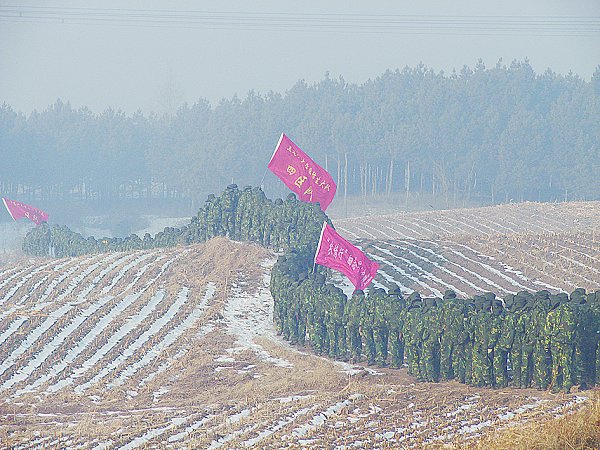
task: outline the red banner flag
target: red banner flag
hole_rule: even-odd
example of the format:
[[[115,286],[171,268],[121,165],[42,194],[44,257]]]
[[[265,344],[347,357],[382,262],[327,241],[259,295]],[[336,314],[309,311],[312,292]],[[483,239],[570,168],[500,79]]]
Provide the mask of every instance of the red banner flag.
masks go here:
[[[336,185],[331,176],[328,172],[317,164],[284,134],[282,133],[276,148],[267,167],[287,185],[292,191],[296,193],[301,201],[312,203],[319,202],[322,210],[325,211],[333,199],[336,191]]]
[[[12,218],[16,221],[21,218],[25,217],[33,221],[36,225],[40,225],[43,222],[47,222],[48,218],[48,214],[41,210],[20,202],[3,198],[2,197],[3,202]]]
[[[339,235],[327,222],[324,222],[319,242],[315,256],[315,263],[320,264],[341,272],[346,275],[357,289],[364,290],[371,282],[375,276],[379,267],[377,263],[370,260],[362,251]]]

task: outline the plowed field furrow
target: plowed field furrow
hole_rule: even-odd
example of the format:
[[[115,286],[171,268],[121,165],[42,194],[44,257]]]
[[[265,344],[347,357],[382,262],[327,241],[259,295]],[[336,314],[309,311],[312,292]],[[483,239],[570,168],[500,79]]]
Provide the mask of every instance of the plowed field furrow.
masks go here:
[[[127,285],[121,292],[123,293],[127,292],[131,290],[136,290],[136,286],[139,282],[143,285],[139,288],[143,288],[144,284],[143,277],[147,274],[148,270],[157,265],[157,264],[168,256],[163,254],[161,255],[157,255],[154,260],[146,264],[139,269],[133,277],[132,279]]]
[[[58,308],[62,301],[66,301],[72,306],[81,303],[81,299],[76,299],[77,291],[83,285],[85,280],[92,276],[94,272],[103,267],[109,261],[114,259],[117,255],[113,254],[93,257],[84,260],[82,266],[74,266],[69,274],[69,278],[65,280],[66,286],[60,286],[50,291],[47,290],[47,296],[42,296],[42,300],[49,299],[49,301],[36,304],[36,310],[43,310],[47,314],[53,314],[53,308]],[[86,268],[85,263],[89,263]],[[95,259],[97,261],[91,262]]]
[[[528,286],[515,279],[502,271],[485,262],[485,255],[477,254],[473,254],[472,249],[465,245],[456,244],[457,249],[450,245],[442,247],[457,257],[461,265],[470,266],[471,272],[478,274],[483,272],[487,275],[479,275],[490,287],[493,292],[495,286],[504,285],[501,289],[507,292],[515,292],[515,290],[520,290],[527,289]],[[496,282],[490,280],[493,276]]]
[[[440,261],[439,263],[432,261],[436,268],[452,279],[459,280],[453,282],[455,292],[460,296],[467,297],[475,293],[481,292],[482,288],[481,284],[479,283],[480,279],[475,273],[465,271],[462,267],[446,258],[440,253],[436,253],[432,250],[424,246],[420,246],[415,243],[404,241],[398,245],[388,241],[387,245],[396,248],[414,248],[415,255],[417,251],[428,253],[431,257]],[[419,255],[418,258],[424,258]],[[473,281],[470,281],[470,275]]]
[[[37,276],[37,274],[43,271],[53,263],[47,263],[31,270],[29,270],[20,278],[17,277],[16,281],[12,287],[6,291],[6,292],[0,299],[0,305],[1,305],[9,301],[22,287],[25,291],[23,294],[27,291],[26,285],[27,281]],[[0,291],[0,293],[4,291]]]
[[[47,362],[51,355],[58,354],[64,354],[61,347],[72,343],[72,336],[84,322],[90,318],[112,298],[106,297],[92,304],[69,322],[61,331],[54,335],[53,339],[48,342],[44,343],[40,351],[36,353],[34,358],[29,361],[26,366],[22,367],[0,386],[0,390],[10,389],[17,384],[37,378],[32,375],[34,371]],[[17,391],[19,395],[28,391],[27,390]]]
[[[391,258],[385,258],[377,255],[371,254],[372,259],[376,261],[385,267],[389,267],[393,274],[394,280],[398,276],[401,284],[407,286],[406,282],[403,280],[409,280],[408,287],[413,287],[418,291],[424,296],[440,296],[442,295],[440,291],[433,288],[427,283],[419,278],[419,277],[407,272],[401,267],[390,261]],[[389,274],[390,270],[385,269]]]
[[[431,286],[435,286],[440,289],[436,292],[442,292],[447,289],[451,289],[456,291],[460,291],[460,289],[436,276],[433,271],[436,266],[429,261],[418,258],[413,258],[409,259],[401,256],[399,253],[395,253],[389,250],[372,244],[372,247],[381,253],[385,259],[385,257],[391,257],[396,259],[401,264],[413,268],[417,277],[427,279],[431,281],[430,286],[430,290],[435,291]]]
[[[95,375],[92,379],[84,383],[79,383],[74,387],[75,392],[80,393],[87,389],[97,381],[96,376],[98,380],[102,378],[96,371],[96,367],[104,358],[107,353],[117,345],[126,335],[134,330],[139,324],[144,322],[158,306],[165,296],[165,292],[160,290],[151,297],[151,298],[136,314],[132,315],[128,321],[109,336],[107,342],[98,349],[91,358],[87,359],[76,372],[77,378],[77,382],[85,374],[91,370]],[[98,367],[105,367],[103,364]]]
[[[488,236],[492,235],[503,234],[511,234],[519,232],[511,227],[503,221],[494,220],[483,215],[479,216],[474,214],[464,214],[464,220],[473,222],[477,222],[480,226],[485,228],[489,230]]]
[[[134,340],[125,347],[121,348],[117,357],[104,366],[92,380],[97,383],[102,377],[106,377],[110,373],[117,374],[124,365],[131,367],[134,360],[138,359],[151,351],[156,352],[155,344],[156,340],[160,340],[163,336],[167,327],[171,328],[174,324],[176,316],[180,313],[188,299],[189,290],[184,287],[179,293],[176,300],[169,305],[167,310],[160,314],[157,314],[157,319],[152,322],[149,328],[142,333]],[[116,383],[106,381],[105,384],[108,388],[116,387]],[[178,317],[178,322],[181,322],[181,317]]]
[[[529,273],[533,274],[529,278],[535,278],[534,282],[538,283],[537,279],[547,279],[549,283],[554,283],[554,280],[564,280],[562,283],[562,289],[569,291],[582,285],[592,287],[598,286],[598,281],[585,276],[568,266],[564,266],[558,263],[557,259],[550,260],[544,257],[538,257],[539,249],[533,247],[523,240],[519,246],[506,241],[505,246],[508,250],[509,256],[511,260],[520,262],[525,268],[525,274]]]
[[[479,227],[470,224],[456,217],[446,216],[447,223],[455,229],[454,234],[474,235],[479,235],[484,234]]]
[[[525,231],[528,232],[539,232],[544,233],[554,231],[559,231],[565,228],[561,223],[557,226],[552,226],[548,227],[544,222],[548,220],[547,216],[536,218],[538,220],[532,220],[528,217],[522,214],[515,214],[514,212],[508,214],[504,219],[508,223],[516,227],[518,223],[521,228],[521,232]]]
[[[387,218],[382,218],[381,223],[382,225],[385,224],[385,228],[388,229],[391,234],[388,233],[389,239],[401,239],[403,238],[410,239],[410,233],[405,233],[405,231],[401,231],[402,226],[399,222],[395,222]],[[361,238],[357,235],[353,235],[352,238]]]
[[[0,386],[0,390],[8,389],[18,382],[26,380],[36,368],[40,367],[50,355],[54,353],[57,348],[61,343],[70,341],[70,335],[93,313],[109,300],[104,299],[97,303],[93,304],[81,313],[77,312],[74,306],[85,302],[87,295],[107,274],[129,257],[120,259],[110,264],[99,272],[89,285],[79,293],[75,302],[71,302],[59,309],[60,313],[58,318],[54,311],[50,313],[48,318],[40,324],[40,329],[33,329],[31,336],[36,337],[49,330],[60,319],[65,328],[54,333],[59,339],[55,338],[50,345],[42,348],[35,347],[30,336],[25,345],[29,347],[27,353],[36,355],[26,363],[25,359],[19,358],[20,367],[16,365],[17,359],[12,353],[5,363],[11,363],[15,366],[11,369],[19,371],[17,376],[13,375]],[[107,259],[101,259],[88,267],[70,281],[62,295],[65,297],[71,293],[79,283],[96,270]],[[18,349],[16,355],[20,356],[26,353]],[[70,315],[73,310],[73,317],[69,318],[65,313]],[[3,374],[8,368],[2,366]]]
[[[94,343],[99,341],[100,337],[104,331],[108,330],[113,320],[131,307],[135,301],[139,298],[140,294],[124,296],[121,300],[116,303],[112,303],[109,308],[96,316],[93,324],[90,323],[90,327],[81,329],[74,344],[64,352],[61,360],[55,363],[47,369],[45,373],[35,380],[28,388],[38,389],[46,383],[50,383],[60,377],[64,377],[63,371],[69,367],[74,367],[80,364],[80,358],[84,355],[84,351]],[[49,387],[51,392],[56,390]],[[62,384],[60,381],[56,384]]]
[[[399,231],[395,228],[394,227],[390,221],[386,221],[382,220],[378,225],[378,237],[385,237],[389,235],[391,233],[392,237],[393,236],[403,235],[403,233]],[[394,225],[398,226],[398,223]]]
[[[143,352],[135,353],[133,349],[126,349],[124,354],[130,353],[137,356],[137,362],[130,361],[127,368],[123,369],[113,381],[106,385],[109,389],[123,384],[135,375],[141,370],[152,364],[155,359],[160,357],[164,352],[175,344],[180,339],[182,335],[195,326],[202,316],[214,294],[215,288],[213,284],[209,284],[203,298],[188,315],[182,317],[178,323],[171,323],[168,331],[153,342],[150,348]],[[159,323],[152,326],[157,330],[151,329],[148,334],[156,334],[161,328],[161,322],[157,322]],[[175,359],[169,358],[166,366],[163,370],[169,369],[169,362],[173,363]],[[168,314],[165,318],[161,318],[162,322],[169,320]],[[184,291],[185,299],[187,301],[187,291]]]
[[[138,294],[126,295],[105,314],[101,317],[89,331],[82,330],[78,336],[83,336],[74,347],[68,351],[65,361],[56,363],[49,372],[40,378],[42,383],[36,382],[36,387],[48,382],[59,375],[62,377],[47,388],[51,392],[55,392],[73,383],[74,379],[82,376],[89,364],[89,359],[95,357],[85,352],[93,344],[103,340],[107,346],[109,338],[108,331],[116,328],[128,320],[131,324],[131,316],[137,308],[143,293],[151,288],[160,278],[164,272],[172,263],[175,259],[171,259],[162,265],[154,278],[150,279]],[[72,372],[68,375],[62,373],[67,367],[71,367]],[[98,351],[94,356],[98,359]],[[144,307],[140,304],[139,308]],[[122,314],[127,311],[126,315]]]
[[[138,266],[142,262],[150,258],[156,257],[154,253],[147,253],[137,256],[136,256],[134,260],[130,262],[122,268],[120,270],[116,276],[112,279],[110,283],[105,284],[101,291],[102,294],[105,294],[109,292],[114,289],[117,284],[128,274],[131,269]]]
[[[53,277],[49,284],[46,287],[39,297],[35,298],[34,310],[41,311],[48,306],[52,306],[53,302],[47,300],[51,297],[57,296],[62,291],[66,290],[66,286],[62,284],[68,284],[72,275],[78,271],[80,267],[97,258],[99,256],[93,255],[83,259],[73,259],[74,264],[67,269],[63,269],[57,272],[57,276]]]
[[[13,270],[6,270],[7,276],[0,281],[0,293],[4,293],[7,285],[13,280],[32,271],[37,265],[29,265],[24,267],[20,266],[17,267]],[[7,294],[1,294],[4,296]]]

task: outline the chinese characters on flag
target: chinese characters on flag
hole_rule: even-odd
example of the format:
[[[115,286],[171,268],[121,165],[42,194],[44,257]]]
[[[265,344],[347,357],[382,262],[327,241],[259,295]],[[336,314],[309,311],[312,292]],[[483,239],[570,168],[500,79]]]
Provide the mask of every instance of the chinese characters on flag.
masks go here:
[[[40,225],[43,222],[47,222],[48,218],[48,214],[41,210],[20,202],[3,198],[2,197],[3,202],[12,218],[16,221],[21,218],[25,217],[33,221],[36,225]]]
[[[359,249],[339,235],[327,222],[324,222],[323,228],[315,256],[315,263],[320,264],[341,272],[348,277],[356,289],[364,290],[371,282],[375,276],[379,267],[377,263],[372,261]]]
[[[336,191],[336,185],[330,174],[317,164],[309,157],[284,134],[282,133],[274,153],[267,167],[287,185],[292,191],[296,193],[301,201],[312,203],[319,202],[322,210],[325,211],[333,199]]]

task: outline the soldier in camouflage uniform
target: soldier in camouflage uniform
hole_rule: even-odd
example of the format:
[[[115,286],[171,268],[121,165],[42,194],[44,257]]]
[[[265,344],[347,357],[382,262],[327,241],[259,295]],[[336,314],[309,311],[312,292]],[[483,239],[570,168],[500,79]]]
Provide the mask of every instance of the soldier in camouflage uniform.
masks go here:
[[[579,289],[580,294],[571,295],[571,304],[573,305],[575,316],[575,346],[574,369],[574,382],[579,384],[580,388],[585,389],[595,384],[595,358],[596,338],[598,323],[594,322],[595,316],[593,308],[587,301],[588,296],[583,289]]]
[[[291,284],[289,294],[287,298],[286,321],[286,325],[285,329],[288,331],[289,337],[287,338],[291,344],[297,344],[299,340],[299,326],[301,285],[305,277],[303,273],[299,279],[299,280]]]
[[[491,308],[491,303],[482,296],[478,295],[473,298],[477,307],[477,311],[471,318],[473,333],[472,371],[472,376],[471,383],[476,386],[483,386],[487,385],[492,369],[491,361],[488,356],[488,340],[490,324]]]
[[[534,305],[533,296],[529,291],[521,291],[517,293],[515,301],[519,303],[524,302],[523,310],[518,319],[518,327],[515,336],[516,340],[521,331],[521,349],[520,378],[518,381],[518,387],[525,388],[530,387],[533,377],[534,358],[533,357],[536,339],[536,330],[532,323],[533,319],[533,309]]]
[[[550,354],[545,334],[546,328],[546,318],[550,308],[549,291],[543,290],[535,293],[534,298],[534,306],[532,312],[532,325],[535,332],[533,360],[533,380],[534,384],[537,388],[545,390],[548,386],[550,375]]]
[[[283,207],[284,215],[286,219],[286,223],[287,229],[283,232],[284,236],[284,243],[283,248],[289,248],[292,244],[292,239],[297,235],[298,207],[298,201],[294,193],[287,194],[288,195],[283,203]]]
[[[355,290],[352,296],[347,300],[345,314],[347,321],[347,326],[346,335],[349,342],[348,345],[352,362],[359,362],[362,354],[362,341],[360,333],[361,313],[362,305],[365,301],[364,291],[360,290]]]
[[[501,300],[493,299],[491,313],[489,318],[490,324],[489,333],[487,341],[488,349],[488,357],[492,366],[492,370],[489,374],[487,386],[497,386],[496,379],[499,379],[501,385],[505,386],[508,382],[507,375],[507,361],[498,345],[504,327],[504,323],[506,316]],[[499,355],[495,356],[497,352]]]
[[[250,220],[249,237],[248,235],[249,240],[262,244],[264,239],[264,232],[266,219],[265,214],[264,207],[266,203],[266,197],[263,191],[258,187],[254,187],[251,192],[252,197],[251,201]]]
[[[573,385],[574,373],[573,374],[575,350],[575,334],[576,320],[574,303],[569,302],[560,304],[560,302],[557,298],[552,304],[553,309],[548,312],[547,316],[545,334],[547,341],[547,345],[550,350],[551,358],[551,376],[549,384],[553,392],[557,392],[562,389],[568,393]]]
[[[236,211],[238,204],[240,193],[236,184],[230,184],[223,192],[220,199],[220,202],[222,206],[222,234],[232,239],[238,239],[238,236],[236,232]]]
[[[207,199],[205,204],[206,218],[207,229],[206,230],[206,240],[211,239],[216,236],[219,236],[221,232],[221,211],[218,199],[213,195],[215,194],[210,194]]]
[[[242,241],[250,240],[250,230],[252,223],[252,216],[253,210],[252,206],[253,196],[252,186],[245,186],[241,193],[239,195],[235,216],[235,234],[236,238]]]
[[[419,318],[422,329],[422,354],[419,363],[421,378],[427,381],[439,381],[440,371],[440,351],[441,329],[439,318],[439,310],[437,306],[437,302],[435,298],[427,298],[423,300],[422,314]]]
[[[360,316],[360,330],[361,338],[365,346],[365,355],[367,360],[367,364],[371,365],[375,364],[376,356],[376,349],[373,330],[374,322],[374,296],[372,292],[369,295],[365,297],[361,305]]]
[[[459,357],[457,353],[461,352],[463,346],[464,336],[464,319],[463,305],[461,301],[456,299],[456,295],[450,296],[446,292],[440,309],[440,324],[442,333],[441,338],[440,375],[442,380],[447,381],[459,376],[459,364],[464,364],[464,354]],[[463,383],[464,381],[464,368],[463,370]]]
[[[375,353],[376,351],[375,361],[378,366],[383,367],[387,365],[388,343],[389,334],[388,327],[388,318],[386,314],[387,305],[386,304],[387,296],[385,291],[379,287],[370,291],[373,293],[368,297],[370,298],[373,310],[373,335],[375,346]]]
[[[391,358],[390,367],[395,368],[399,368],[402,366],[404,359],[404,322],[406,318],[406,304],[397,285],[388,291],[386,305],[386,315],[388,319],[389,335],[389,349]]]
[[[422,304],[422,300],[419,293],[415,291],[408,296],[408,311],[406,315],[406,320],[404,326],[405,331],[404,335],[405,339],[405,352],[407,360],[409,373],[421,380],[420,365],[420,361],[422,356],[423,322],[420,320],[422,312],[421,308]]]
[[[311,344],[314,352],[319,355],[328,352],[327,335],[325,322],[326,294],[324,290],[324,277],[321,275],[316,275],[313,282],[314,287],[313,304],[313,319],[310,330],[311,334]]]
[[[591,358],[594,368],[591,372],[591,377],[592,383],[599,387],[600,383],[600,290],[588,294],[586,298],[587,304],[589,305],[591,317],[590,319],[592,326],[589,331],[591,335],[590,338]]]
[[[329,337],[329,356],[333,358],[346,358],[346,342],[344,323],[344,311],[346,304],[346,297],[341,289],[332,285],[328,285],[328,301],[329,319],[327,325],[327,330]]]

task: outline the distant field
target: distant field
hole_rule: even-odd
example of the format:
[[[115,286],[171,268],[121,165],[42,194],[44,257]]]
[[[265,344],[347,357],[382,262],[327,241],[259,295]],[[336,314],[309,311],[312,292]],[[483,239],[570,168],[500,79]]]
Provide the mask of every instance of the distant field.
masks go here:
[[[268,290],[269,273],[276,256],[262,248],[221,239],[195,246],[54,260],[29,260],[0,267],[0,443],[9,448],[299,448],[410,448],[470,441],[492,430],[518,423],[545,420],[588,405],[590,393],[585,391],[559,396],[535,390],[473,388],[456,383],[418,383],[403,370],[375,369],[326,360],[288,345],[275,334],[272,318],[272,300]],[[540,206],[536,204],[426,213],[336,221],[336,228],[349,239],[358,240],[383,267],[376,281],[383,286],[398,282],[406,292],[415,288],[429,296],[450,287],[466,295],[483,289],[501,293],[530,289],[600,288],[600,218],[600,203]]]
[[[452,289],[465,297],[480,292],[489,291],[502,295],[525,289],[530,290],[571,291],[578,287],[594,290],[600,289],[600,202],[547,204],[530,203],[481,208],[378,216],[339,220],[335,222],[337,230],[348,238],[360,243],[382,267],[376,282],[386,286],[393,282],[401,285],[405,292],[417,290],[428,295],[438,296],[446,289]]]

